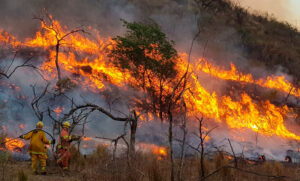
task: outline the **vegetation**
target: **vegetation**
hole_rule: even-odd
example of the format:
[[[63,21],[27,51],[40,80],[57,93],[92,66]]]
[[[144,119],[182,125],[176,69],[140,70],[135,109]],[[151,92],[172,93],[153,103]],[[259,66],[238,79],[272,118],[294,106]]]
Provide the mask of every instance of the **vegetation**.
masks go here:
[[[228,0],[203,0],[177,1],[177,7],[175,2],[171,0],[159,1],[144,1],[130,0],[146,12],[150,13],[163,11],[166,4],[172,5],[173,8],[171,13],[174,17],[179,19],[190,11],[192,15],[195,11],[199,15],[198,22],[202,30],[199,39],[199,43],[203,44],[207,41],[211,44],[213,44],[217,37],[224,34],[224,30],[234,30],[238,40],[234,42],[228,42],[228,44],[232,43],[234,47],[242,48],[244,56],[249,60],[252,66],[262,66],[270,70],[276,70],[279,66],[284,68],[286,72],[295,77],[295,84],[300,77],[299,71],[297,71],[300,67],[300,32],[293,26],[286,22],[280,22],[270,14],[260,14],[256,12],[251,13],[246,9],[241,7],[232,1]],[[226,50],[228,53],[232,53],[232,50]]]
[[[297,70],[300,66],[299,57],[300,59],[300,34],[295,27],[285,22],[284,23],[280,22],[273,17],[267,14],[263,15],[250,13],[246,10],[227,0],[219,0],[207,6],[208,12],[213,18],[212,22],[221,26],[229,26],[234,28],[238,33],[241,39],[241,44],[247,52],[247,56],[250,60],[262,62],[267,67],[272,69],[279,65],[285,67],[291,75],[298,79],[300,78],[300,74]],[[198,2],[201,8],[205,7],[199,0]]]
[[[176,79],[174,79],[178,72],[174,68],[175,62],[174,62],[177,57],[177,52],[174,47],[174,42],[168,40],[165,34],[161,30],[159,26],[155,23],[140,23],[136,22],[130,23],[122,20],[127,30],[126,36],[118,36],[113,39],[116,43],[113,48],[109,53],[109,55],[116,66],[130,73],[134,77],[140,81],[128,82],[131,86],[139,90],[143,90],[147,95],[147,97],[139,97],[139,102],[143,102],[139,106],[144,110],[137,110],[140,112],[145,110],[151,112],[155,115],[159,114],[162,121],[163,119],[163,113],[167,113],[167,97],[170,97],[171,93],[164,89],[166,85],[174,85]],[[146,100],[149,96],[151,103]]]
[[[179,141],[182,145],[181,158],[173,157],[173,125],[175,121],[180,122],[177,126],[182,128],[184,137],[186,136],[186,112],[183,99],[181,99],[185,89],[184,76],[179,80],[174,79],[177,73],[174,68],[177,52],[174,47],[174,42],[169,40],[156,23],[130,23],[123,20],[127,33],[123,36],[114,37],[115,44],[109,54],[112,62],[119,68],[135,77],[138,82],[128,82],[130,86],[136,90],[143,90],[144,96],[138,95],[134,106],[128,105],[130,112],[132,107],[137,107],[142,110],[135,110],[126,117],[119,117],[95,104],[76,105],[71,98],[71,110],[57,121],[52,115],[49,107],[48,112],[40,112],[39,107],[39,102],[47,92],[47,86],[41,96],[35,96],[32,105],[42,121],[45,113],[54,121],[57,128],[64,120],[73,119],[72,129],[78,125],[83,125],[83,133],[87,117],[92,111],[99,111],[114,120],[124,122],[124,134],[111,140],[116,146],[119,140],[123,140],[127,145],[127,149],[116,156],[107,146],[99,146],[92,154],[84,155],[79,152],[76,147],[72,147],[71,174],[66,178],[60,178],[60,171],[54,163],[50,163],[49,171],[50,177],[29,175],[29,166],[24,163],[16,163],[10,159],[6,152],[1,153],[0,159],[2,170],[8,166],[12,168],[6,175],[2,174],[3,180],[55,180],[146,180],[154,181],[167,180],[209,180],[265,180],[274,179],[287,180],[298,177],[296,165],[272,161],[263,162],[251,161],[244,159],[237,160],[233,152],[234,158],[221,151],[217,152],[213,157],[209,157],[204,154],[204,138],[208,133],[203,135],[201,127],[203,118],[201,122],[199,136],[200,144],[197,150],[200,156],[184,158],[185,138]],[[278,22],[271,17],[251,14],[227,0],[195,0],[193,10],[206,17],[200,20],[202,38],[209,34],[219,34],[220,30],[210,31],[216,27],[232,27],[240,37],[239,45],[246,50],[246,55],[256,66],[259,62],[272,70],[279,65],[285,67],[289,73],[299,79],[300,74],[297,70],[300,66],[300,33],[294,28],[288,24]],[[138,117],[137,112],[151,112],[159,116],[162,121],[169,121],[169,158],[161,158],[156,155],[139,151],[134,152],[135,136]],[[56,91],[62,94],[67,93],[76,86],[70,78],[60,78],[59,67],[57,66],[59,80],[56,84]],[[173,120],[174,110],[181,111],[183,120]],[[130,123],[130,142],[126,142],[127,124]],[[268,97],[275,99],[278,92],[272,92]],[[57,45],[56,56],[59,52],[59,39]],[[154,3],[155,8],[160,8],[159,3]],[[182,107],[175,107],[180,100]],[[165,90],[167,84],[171,90]],[[58,57],[55,62],[58,65]],[[181,86],[179,91],[175,90]],[[89,113],[84,114],[84,110]]]
[[[154,22],[150,24],[139,23],[135,22],[131,23],[123,20],[124,24],[127,28],[127,32],[124,37],[118,36],[112,40],[116,40],[116,46],[111,50],[110,55],[113,59],[114,63],[119,67],[129,70],[137,79],[145,79],[144,75],[149,70],[154,73],[154,76],[161,77],[164,79],[168,78],[172,78],[176,75],[176,71],[174,69],[174,60],[177,56],[177,52],[174,47],[174,41],[168,41],[165,34],[161,31],[159,26]]]
[[[77,151],[76,148],[72,148],[73,158],[71,164],[71,171],[69,176],[61,177],[60,172],[52,163],[48,170],[48,176],[38,175],[32,175],[30,168],[29,163],[11,162],[7,165],[11,169],[7,172],[7,176],[3,179],[4,181],[13,180],[26,180],[46,181],[50,180],[65,181],[85,180],[88,181],[92,180],[109,181],[114,180],[125,181],[129,180],[146,181],[161,181],[170,180],[170,172],[169,161],[166,159],[158,159],[157,156],[150,153],[137,152],[136,157],[132,162],[134,166],[132,170],[128,170],[126,166],[126,154],[122,154],[114,160],[111,160],[112,156],[106,146],[99,146],[92,154],[84,156]],[[205,171],[206,175],[226,165],[231,167],[226,168],[226,167],[205,180],[209,181],[220,180],[226,181],[229,180],[237,181],[242,180],[275,180],[290,180],[299,177],[296,166],[297,165],[271,161],[261,162],[251,162],[241,161],[238,163],[241,170],[246,169],[250,172],[244,172],[234,169],[234,164],[231,158],[227,157],[220,151],[214,158],[205,158]],[[187,158],[183,173],[184,180],[199,180],[200,172],[201,171],[199,158]],[[179,166],[179,160],[176,160],[176,170]],[[275,177],[267,177],[268,173],[274,175]],[[277,177],[276,176],[288,175],[288,177]]]

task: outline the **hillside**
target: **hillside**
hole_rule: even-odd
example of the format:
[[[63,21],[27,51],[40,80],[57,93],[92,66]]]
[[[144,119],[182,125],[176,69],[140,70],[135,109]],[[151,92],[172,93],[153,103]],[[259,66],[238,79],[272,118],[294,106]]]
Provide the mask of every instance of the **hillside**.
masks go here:
[[[217,46],[217,42],[221,35],[229,29],[233,33],[224,35],[225,36],[235,34],[234,40],[228,38],[226,43],[231,47],[238,49],[242,49],[243,58],[248,59],[250,65],[254,67],[263,67],[268,69],[272,72],[276,71],[279,66],[283,67],[283,71],[295,77],[295,84],[300,77],[300,74],[298,70],[300,67],[300,32],[294,27],[286,22],[280,22],[275,18],[267,14],[259,14],[251,13],[247,10],[228,0],[187,0],[189,1],[183,0],[172,1],[168,0],[160,1],[139,1],[131,0],[147,13],[152,14],[155,12],[164,12],[167,8],[167,12],[178,19],[191,14],[196,14],[198,18],[198,23],[201,28],[201,33],[198,39],[200,44],[206,44],[204,43],[213,44],[211,47]],[[228,53],[232,53],[236,50],[230,49],[223,50]],[[222,44],[222,47],[217,47],[216,50],[225,49],[224,44]],[[191,26],[194,26],[197,22],[195,21]],[[190,36],[185,34],[188,38]]]
[[[120,181],[209,180],[291,180],[299,177],[300,105],[300,32],[288,23],[280,22],[270,15],[253,13],[227,0],[93,0],[86,2],[79,0],[54,0],[50,3],[46,0],[3,0],[3,6],[0,10],[4,16],[0,16],[0,127],[1,139],[0,152],[1,180],[116,180]],[[37,175],[30,168],[27,151],[28,147],[35,149],[33,141],[24,140],[30,132],[36,133],[36,129],[43,129],[46,135],[40,140],[41,144],[53,144],[41,151],[32,150],[33,154],[48,155],[47,176]]]

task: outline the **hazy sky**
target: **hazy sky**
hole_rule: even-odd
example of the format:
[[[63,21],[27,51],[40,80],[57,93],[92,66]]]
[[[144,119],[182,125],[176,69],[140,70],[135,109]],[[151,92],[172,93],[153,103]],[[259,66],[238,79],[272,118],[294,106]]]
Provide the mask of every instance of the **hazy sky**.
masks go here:
[[[234,0],[239,2],[242,6],[247,7],[251,10],[257,10],[261,12],[267,12],[274,15],[277,18],[281,20],[287,21],[300,29],[300,0]]]

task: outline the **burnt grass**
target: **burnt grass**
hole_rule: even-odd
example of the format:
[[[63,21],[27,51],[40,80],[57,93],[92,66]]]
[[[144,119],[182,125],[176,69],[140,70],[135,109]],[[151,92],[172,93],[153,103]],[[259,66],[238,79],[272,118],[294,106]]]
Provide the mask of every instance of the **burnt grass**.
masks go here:
[[[76,180],[92,181],[96,180],[103,181],[154,181],[159,181],[170,180],[170,162],[168,158],[161,158],[150,153],[137,153],[132,156],[129,163],[126,153],[120,155],[113,160],[112,154],[107,147],[99,146],[91,155],[83,155],[78,152],[74,146],[71,150],[73,156],[70,165],[70,171],[64,176],[53,160],[49,160],[47,169],[49,174],[45,175],[35,175],[31,172],[30,161],[22,162],[10,159],[6,160],[1,160],[0,169],[0,179],[6,181],[24,180],[45,181],[51,180],[62,181],[78,181]],[[243,159],[238,160],[238,167],[234,169],[234,162],[233,158],[227,157],[221,151],[212,158],[205,158],[204,165],[205,176],[209,175],[219,169],[219,171],[204,180],[214,180],[234,181],[251,180],[297,180],[300,176],[300,168],[298,164],[274,161],[268,161],[262,162]],[[201,171],[200,160],[197,156],[186,158],[183,169],[183,180],[199,180]],[[179,160],[175,160],[175,166],[177,173],[179,166]]]

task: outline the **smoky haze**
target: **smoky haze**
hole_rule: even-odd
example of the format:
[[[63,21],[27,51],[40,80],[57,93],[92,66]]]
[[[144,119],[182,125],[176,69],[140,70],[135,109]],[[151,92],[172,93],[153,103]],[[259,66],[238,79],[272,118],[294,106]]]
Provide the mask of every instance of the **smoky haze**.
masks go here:
[[[7,0],[0,0],[0,28],[15,35],[21,39],[28,37],[33,37],[40,25],[38,20],[32,18],[36,16],[40,16],[43,8],[56,19],[70,28],[81,26],[89,26],[100,31],[100,34],[106,37],[111,37],[123,34],[125,30],[122,25],[120,19],[124,19],[128,21],[148,21],[151,19],[157,22],[168,37],[176,42],[176,48],[181,52],[188,52],[192,39],[197,32],[197,18],[202,18],[202,15],[196,17],[189,1],[179,0],[174,1],[170,0],[157,0],[153,1],[147,0],[92,0],[88,1],[76,0]],[[245,57],[245,50],[239,46],[240,40],[235,30],[231,28],[222,25],[216,28],[215,32],[210,32],[206,34],[201,34],[199,42],[194,45],[193,57],[198,57],[203,55],[217,63],[227,65],[232,61],[242,68],[248,68],[247,72],[256,72],[259,76],[263,76],[267,75],[266,71],[261,69],[249,69],[248,61]],[[0,98],[8,101],[5,109],[1,111],[4,118],[10,123],[8,128],[14,129],[14,123],[27,123],[27,129],[33,128],[35,124],[35,117],[30,107],[30,102],[32,98],[32,91],[30,85],[36,84],[41,90],[45,83],[35,74],[26,69],[16,73],[10,81],[21,87],[22,95],[29,95],[27,101],[17,101],[14,90],[7,90],[5,94],[0,94]],[[94,136],[100,134],[104,136],[114,136],[122,132],[122,124],[117,123],[100,114],[95,113],[88,119],[92,122],[87,125],[87,136]],[[161,126],[152,122],[144,124],[142,128],[138,129],[137,135],[139,140],[148,142],[152,142],[162,145],[166,143],[166,125]],[[71,92],[70,95],[76,98],[77,103],[94,102],[100,105],[104,104],[101,98],[95,99],[96,94],[79,90],[78,92]],[[260,143],[264,148],[260,147],[253,148],[252,151],[258,148],[260,151],[265,152],[271,155],[284,154],[276,152],[280,145],[274,143],[275,141],[264,137]],[[209,91],[217,89],[221,94],[226,85],[225,83],[222,84],[209,78],[205,77],[201,80]],[[242,133],[238,131],[232,133],[227,130],[218,128],[215,141],[219,143],[226,137],[233,138],[240,136]],[[242,134],[248,135],[250,144],[255,142],[255,133],[250,131]],[[240,144],[233,144],[237,149],[241,149]],[[47,129],[52,129],[49,123]],[[262,145],[267,141],[268,145]],[[275,153],[269,150],[276,150]],[[28,77],[23,77],[25,73]],[[124,108],[124,112],[129,111]],[[236,142],[241,141],[236,138]],[[279,70],[278,74],[283,73]],[[65,103],[61,100],[60,104]],[[22,131],[17,129],[18,133]],[[52,104],[56,104],[55,100]]]

